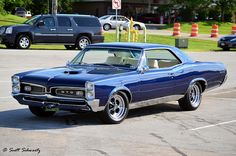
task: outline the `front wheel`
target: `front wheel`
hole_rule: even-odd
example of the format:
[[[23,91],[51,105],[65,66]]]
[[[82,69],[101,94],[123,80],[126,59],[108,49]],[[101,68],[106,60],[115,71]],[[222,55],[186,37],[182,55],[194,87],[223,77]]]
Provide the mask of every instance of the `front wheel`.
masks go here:
[[[29,106],[29,110],[35,115],[39,117],[49,117],[53,116],[56,112],[57,111],[47,111],[43,108],[41,107]]]
[[[30,40],[29,36],[25,35],[20,35],[17,40],[17,47],[21,49],[28,49],[29,48],[31,44],[31,40]]]
[[[117,124],[122,122],[126,117],[128,113],[129,108],[129,104],[128,99],[126,95],[122,93],[114,93],[109,99],[105,109],[101,112],[99,112],[99,115],[101,119],[104,123],[113,124]]]
[[[87,45],[91,44],[91,43],[90,39],[86,36],[81,36],[77,41],[77,46],[79,50],[84,49]]]
[[[180,108],[185,111],[190,111],[195,110],[200,106],[202,97],[202,90],[201,85],[197,82],[196,82],[192,84],[189,88],[187,92],[183,98],[178,101],[179,103]]]

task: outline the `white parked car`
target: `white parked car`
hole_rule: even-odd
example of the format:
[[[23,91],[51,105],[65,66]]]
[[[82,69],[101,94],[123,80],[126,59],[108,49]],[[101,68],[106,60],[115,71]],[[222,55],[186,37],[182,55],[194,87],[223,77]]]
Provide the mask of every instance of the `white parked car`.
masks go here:
[[[127,17],[119,15],[117,17],[117,23],[116,20],[116,16],[114,15],[106,15],[101,17],[100,16],[99,20],[104,30],[107,31],[111,29],[115,29],[118,26],[122,25],[125,28],[123,29],[127,29],[129,25],[130,21]],[[134,28],[138,30],[140,30],[144,29],[145,25],[144,23],[134,21]]]

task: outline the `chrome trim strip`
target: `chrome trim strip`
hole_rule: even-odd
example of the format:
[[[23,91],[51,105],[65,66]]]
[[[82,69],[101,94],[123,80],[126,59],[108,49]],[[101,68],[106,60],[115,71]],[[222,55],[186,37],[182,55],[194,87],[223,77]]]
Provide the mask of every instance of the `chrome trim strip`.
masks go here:
[[[158,104],[172,101],[176,101],[184,97],[184,95],[173,95],[169,96],[159,98],[153,99],[152,99],[144,101],[137,102],[133,103],[130,103],[129,108],[132,109],[139,108],[143,107],[150,106]]]

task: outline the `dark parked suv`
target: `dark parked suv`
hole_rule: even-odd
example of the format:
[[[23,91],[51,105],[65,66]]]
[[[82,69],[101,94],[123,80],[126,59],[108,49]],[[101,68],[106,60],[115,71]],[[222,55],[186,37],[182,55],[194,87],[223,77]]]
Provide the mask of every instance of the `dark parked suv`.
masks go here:
[[[77,49],[75,48],[81,49],[85,48],[88,44],[93,43],[104,42],[104,37],[102,34],[102,28],[100,23],[97,17],[88,15],[64,14],[58,14],[56,15],[37,15],[30,19],[23,24],[11,26],[4,26],[0,27],[0,43],[5,44],[7,48],[18,48],[25,49],[29,48],[31,44],[44,43],[49,44],[53,43],[60,44],[64,44],[66,49]]]

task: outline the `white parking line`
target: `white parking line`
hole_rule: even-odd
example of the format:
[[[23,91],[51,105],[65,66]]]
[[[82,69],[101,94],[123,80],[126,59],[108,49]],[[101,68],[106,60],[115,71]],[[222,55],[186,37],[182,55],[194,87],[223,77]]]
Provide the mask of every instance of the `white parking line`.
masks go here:
[[[214,127],[216,126],[223,125],[236,122],[236,120],[232,120],[232,121],[223,122],[219,123],[206,126],[196,128],[192,129],[189,129],[193,131],[207,128]]]

